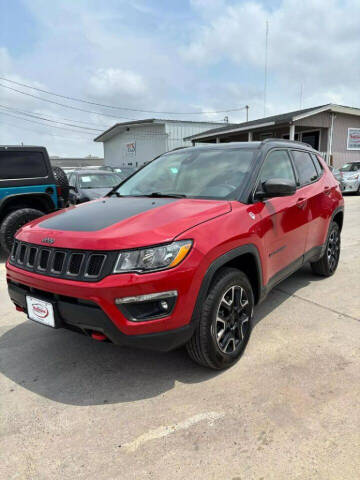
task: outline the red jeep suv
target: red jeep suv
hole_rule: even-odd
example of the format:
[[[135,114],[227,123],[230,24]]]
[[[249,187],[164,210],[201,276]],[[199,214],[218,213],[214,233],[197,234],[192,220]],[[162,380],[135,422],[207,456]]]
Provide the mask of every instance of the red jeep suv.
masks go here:
[[[309,261],[315,274],[331,276],[337,268],[340,251],[340,234],[343,222],[343,200],[338,183],[319,154],[306,144],[279,140],[266,140],[262,142],[218,144],[180,149],[158,157],[113,189],[106,197],[54,213],[31,222],[18,231],[7,265],[7,278],[9,294],[17,309],[26,313],[30,319],[54,328],[66,328],[117,344],[166,351],[185,345],[192,359],[202,365],[216,369],[228,368],[239,359],[250,337],[254,307],[265,298],[270,289]]]

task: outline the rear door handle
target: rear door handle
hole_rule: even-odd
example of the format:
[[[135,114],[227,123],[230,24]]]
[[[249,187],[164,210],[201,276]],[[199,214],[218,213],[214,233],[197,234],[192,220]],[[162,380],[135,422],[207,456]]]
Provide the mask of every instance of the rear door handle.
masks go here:
[[[296,203],[297,207],[303,209],[305,207],[306,203],[306,201],[307,201],[305,197],[302,197],[298,198]]]
[[[327,195],[329,195],[331,190],[329,186],[325,186],[324,189],[324,193]]]

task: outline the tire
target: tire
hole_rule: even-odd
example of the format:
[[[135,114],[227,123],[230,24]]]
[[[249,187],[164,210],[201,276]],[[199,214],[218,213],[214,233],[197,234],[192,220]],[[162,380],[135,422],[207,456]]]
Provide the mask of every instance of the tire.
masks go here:
[[[330,226],[327,239],[325,252],[323,256],[317,261],[311,263],[311,267],[314,274],[327,277],[332,276],[335,272],[339,263],[341,242],[340,231],[338,224],[336,222],[332,222]]]
[[[11,250],[15,235],[18,230],[27,223],[45,214],[42,211],[30,208],[22,208],[14,211],[5,217],[0,227],[0,243],[4,250],[9,254]]]
[[[187,351],[192,360],[203,366],[217,370],[225,369],[235,364],[241,356],[245,349],[251,333],[254,299],[252,288],[247,276],[242,272],[233,268],[223,268],[215,278],[210,288],[202,308],[198,324],[193,336],[186,346]]]
[[[56,185],[60,187],[61,187],[61,196],[63,200],[64,205],[66,205],[68,201],[69,197],[69,184],[68,179],[64,171],[59,167],[53,167],[53,173],[55,180]]]

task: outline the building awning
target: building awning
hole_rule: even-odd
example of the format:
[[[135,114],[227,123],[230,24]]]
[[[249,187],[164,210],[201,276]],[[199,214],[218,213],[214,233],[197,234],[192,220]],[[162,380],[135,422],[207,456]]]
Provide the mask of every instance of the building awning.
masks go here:
[[[327,111],[337,113],[342,113],[352,115],[360,116],[360,109],[356,108],[332,104],[328,104],[310,108],[298,110],[278,115],[271,116],[237,124],[230,124],[226,126],[210,130],[184,138],[184,140],[191,141],[201,141],[205,142],[209,140],[213,140],[218,137],[220,138],[229,134],[243,133],[255,131],[258,129],[283,125],[288,125],[292,124],[298,120],[318,114]]]

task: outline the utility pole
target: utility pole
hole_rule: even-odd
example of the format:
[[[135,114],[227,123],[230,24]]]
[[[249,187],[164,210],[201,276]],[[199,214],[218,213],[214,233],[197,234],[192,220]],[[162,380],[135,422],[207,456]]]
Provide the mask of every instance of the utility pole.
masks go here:
[[[267,19],[266,23],[266,27],[265,46],[265,57],[264,78],[264,118],[266,115],[266,111],[267,91],[267,86],[268,56],[268,50],[269,30],[269,22]]]
[[[246,112],[246,122],[248,122],[249,114],[249,105],[247,105],[245,106]]]

